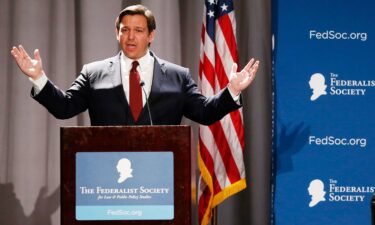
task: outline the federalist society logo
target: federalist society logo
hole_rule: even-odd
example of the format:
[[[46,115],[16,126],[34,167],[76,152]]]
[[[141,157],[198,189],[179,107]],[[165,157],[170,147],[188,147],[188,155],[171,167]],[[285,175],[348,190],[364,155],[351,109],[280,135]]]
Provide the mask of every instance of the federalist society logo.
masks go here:
[[[308,192],[311,197],[311,201],[309,203],[309,207],[313,207],[317,205],[319,202],[326,201],[325,194],[326,196],[326,192],[324,190],[324,184],[321,180],[317,179],[316,179],[312,181],[311,181],[308,188]]]
[[[99,201],[110,201],[122,199],[143,200],[151,199],[158,195],[170,195],[170,187],[148,187],[144,185],[142,179],[136,179],[135,184],[128,184],[130,178],[134,178],[132,174],[133,170],[131,161],[126,158],[120,158],[115,166],[118,173],[118,175],[116,174],[111,175],[115,180],[112,187],[103,187],[99,185],[90,187],[86,186],[80,186],[78,194],[85,196],[91,196],[91,198],[94,198]],[[115,186],[114,183],[118,183]]]
[[[132,170],[131,166],[131,162],[130,160],[126,158],[123,158],[118,161],[116,168],[119,173],[120,177],[119,177],[117,182],[120,183],[126,182],[125,181],[126,179],[134,177],[132,175],[133,168]]]
[[[375,191],[375,186],[364,186],[344,185],[340,184],[337,179],[328,179],[328,185],[325,185],[323,181],[319,179],[315,179],[310,182],[307,189],[309,194],[311,198],[308,204],[310,208],[311,207],[315,207],[322,204],[326,204],[328,202],[345,202],[349,203],[364,202],[369,202],[369,200],[366,200],[366,195],[369,196]]]
[[[323,96],[329,95],[334,96],[363,96],[367,94],[368,88],[375,87],[375,80],[349,80],[340,78],[339,74],[331,72],[328,80],[322,73],[315,73],[310,76],[309,85],[312,92],[310,98],[311,102],[316,100]]]

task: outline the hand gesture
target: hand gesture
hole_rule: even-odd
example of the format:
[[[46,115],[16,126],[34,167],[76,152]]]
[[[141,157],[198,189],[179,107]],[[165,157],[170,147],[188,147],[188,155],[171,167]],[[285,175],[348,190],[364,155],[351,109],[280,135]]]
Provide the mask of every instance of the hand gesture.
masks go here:
[[[40,55],[39,51],[37,48],[34,52],[34,59],[31,58],[25,50],[22,45],[19,45],[19,47],[13,47],[11,51],[11,53],[14,58],[15,59],[18,66],[23,73],[27,76],[34,80],[37,80],[43,73],[42,61]]]
[[[231,73],[228,87],[233,94],[238,95],[245,89],[250,85],[255,78],[259,65],[259,61],[256,61],[252,58],[244,68],[240,72],[236,72],[238,67],[236,63],[233,63],[232,69]]]

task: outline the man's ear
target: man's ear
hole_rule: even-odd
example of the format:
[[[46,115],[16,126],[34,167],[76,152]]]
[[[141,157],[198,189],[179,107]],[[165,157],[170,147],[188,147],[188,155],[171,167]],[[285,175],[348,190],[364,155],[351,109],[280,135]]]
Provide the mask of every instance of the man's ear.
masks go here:
[[[150,44],[154,41],[155,35],[155,30],[153,30],[149,35],[149,44]]]
[[[119,42],[119,31],[116,27],[115,30],[116,38]]]

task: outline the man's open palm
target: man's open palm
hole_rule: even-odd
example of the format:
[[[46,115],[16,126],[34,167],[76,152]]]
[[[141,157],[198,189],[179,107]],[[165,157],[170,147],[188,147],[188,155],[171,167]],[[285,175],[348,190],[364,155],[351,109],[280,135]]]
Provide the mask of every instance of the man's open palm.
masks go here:
[[[42,74],[43,72],[42,62],[39,51],[37,48],[34,52],[34,59],[32,59],[21,45],[17,48],[18,47],[13,47],[11,51],[11,53],[14,58],[15,59],[18,66],[25,75],[33,79],[33,80],[37,80]]]

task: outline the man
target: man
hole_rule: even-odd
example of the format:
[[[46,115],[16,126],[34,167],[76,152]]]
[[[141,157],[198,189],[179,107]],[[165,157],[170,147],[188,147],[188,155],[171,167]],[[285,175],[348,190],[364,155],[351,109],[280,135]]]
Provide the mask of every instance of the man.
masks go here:
[[[143,125],[150,124],[150,117],[145,106],[147,97],[151,111],[151,117],[154,124],[172,125],[180,123],[183,116],[199,123],[207,125],[216,122],[230,112],[241,107],[239,94],[254,80],[260,61],[251,60],[240,73],[236,73],[237,65],[233,65],[230,81],[227,87],[215,96],[207,98],[200,93],[187,68],[172,64],[157,57],[148,48],[154,39],[156,25],[152,12],[142,5],[132,5],[121,11],[116,20],[116,36],[122,50],[119,54],[111,58],[85,65],[79,76],[65,93],[51,83],[45,75],[39,50],[34,50],[34,60],[29,56],[22,46],[12,48],[11,52],[21,70],[33,83],[32,96],[57,118],[62,119],[70,118],[88,109],[92,125]],[[146,87],[142,95],[141,86]]]

